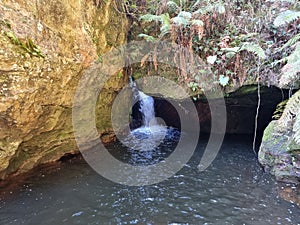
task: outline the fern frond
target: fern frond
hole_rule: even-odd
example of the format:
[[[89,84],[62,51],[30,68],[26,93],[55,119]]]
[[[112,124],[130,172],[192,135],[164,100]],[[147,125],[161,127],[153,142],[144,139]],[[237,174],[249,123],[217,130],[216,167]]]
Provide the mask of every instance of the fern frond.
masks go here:
[[[287,10],[283,12],[282,12],[278,15],[274,21],[274,25],[277,27],[282,26],[286,24],[288,24],[299,18],[300,18],[300,12],[296,11]]]
[[[150,42],[155,42],[156,40],[156,38],[150,35],[145,34],[141,33],[143,34],[139,34],[138,37],[142,38],[147,41]]]
[[[213,11],[214,10],[214,6],[212,5],[208,5],[208,6],[201,8],[200,8],[193,13],[193,15],[198,16],[204,15],[208,13]]]
[[[296,43],[296,47],[292,54],[290,54],[287,58],[287,63],[282,69],[281,77],[280,78],[279,85],[282,87],[291,83],[299,79],[298,73],[300,72],[300,41],[297,45]]]
[[[170,17],[168,13],[163,14],[161,15],[161,19],[160,22],[161,22],[163,26],[170,26],[171,20],[170,22]]]
[[[179,6],[173,1],[168,1],[167,4],[168,11],[175,13],[175,12],[179,10]]]
[[[154,22],[152,21],[160,22],[162,19],[161,14],[160,16],[151,14],[146,14],[142,16],[138,19],[143,21],[146,22]]]
[[[294,133],[295,131],[294,135],[294,139],[296,143],[300,145],[300,116],[299,113],[296,117],[296,118],[293,128]]]
[[[178,14],[178,17],[181,17],[187,20],[190,20],[192,18],[192,14],[190,12],[182,11]]]
[[[201,4],[201,0],[197,0],[191,7],[191,10],[194,11],[199,8],[200,4]]]
[[[225,7],[222,1],[221,1],[215,5],[215,9],[217,13],[218,12],[220,14],[224,14],[226,11]]]
[[[284,2],[295,3],[295,0],[280,0],[278,1]]]
[[[237,53],[242,49],[239,47],[233,47],[231,48],[221,48],[222,51],[229,52]]]
[[[289,40],[289,41],[282,46],[279,50],[282,51],[284,49],[293,45],[298,41],[300,40],[300,34],[298,34],[296,35],[290,39]]]
[[[264,50],[257,44],[246,42],[246,44],[245,42],[241,48],[241,51],[244,50],[251,52],[252,52],[258,56],[260,58],[265,59],[266,57]]]
[[[284,58],[277,60],[276,60],[270,64],[273,69],[274,67],[281,63],[282,64],[287,62],[287,57],[284,57]]]
[[[163,25],[165,26],[161,26],[160,31],[161,32],[159,36],[162,37],[167,34],[170,33],[170,25]]]
[[[279,131],[287,131],[291,129],[293,122],[296,116],[299,115],[300,111],[300,91],[297,91],[288,101],[282,115],[278,121],[279,128],[278,126]]]
[[[168,7],[174,7],[179,8],[179,6],[177,5],[178,4],[173,1],[168,1],[167,4]]]
[[[181,26],[185,26],[189,24],[189,21],[186,19],[182,17],[177,16],[171,19],[171,20],[174,25]]]
[[[214,1],[204,1],[198,0],[191,8],[194,12],[193,14],[197,16],[198,15],[204,15],[210,12],[215,12],[220,14],[224,14],[226,11],[224,3],[222,0]],[[204,3],[204,7],[203,5]]]
[[[194,20],[192,20],[191,23],[193,25],[200,26],[204,26],[204,22],[202,20],[196,19]]]
[[[160,37],[162,37],[166,34],[169,33],[171,25],[171,21],[170,17],[168,13],[165,13],[158,16],[157,15],[147,14],[140,17],[140,20],[142,20],[146,22],[154,22],[152,21],[160,22],[161,24],[160,30],[161,32]],[[144,34],[137,35],[143,38],[148,41],[153,42],[155,41],[155,38],[152,36],[151,36]]]
[[[275,120],[279,120],[282,115],[288,101],[288,99],[285,100],[279,103],[276,107],[276,109],[274,113],[273,114],[272,119]]]

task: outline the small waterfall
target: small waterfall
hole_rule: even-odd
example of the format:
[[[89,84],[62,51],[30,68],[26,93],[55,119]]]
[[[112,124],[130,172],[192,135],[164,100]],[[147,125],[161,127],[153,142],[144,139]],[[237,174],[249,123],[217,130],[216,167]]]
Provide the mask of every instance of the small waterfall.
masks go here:
[[[154,104],[154,100],[151,96],[147,95],[138,89],[137,85],[130,76],[129,78],[129,85],[132,91],[133,95],[133,102],[138,103],[133,105],[132,110],[132,120],[130,125],[131,131],[129,134],[122,142],[127,147],[131,154],[135,155],[139,158],[142,158],[141,162],[144,162],[148,160],[156,157],[155,154],[161,156],[160,149],[158,146],[170,143],[170,141],[177,141],[181,134],[176,130],[170,127],[168,127],[160,120],[155,116]]]
[[[154,99],[150,96],[146,95],[146,94],[139,90],[136,84],[133,80],[131,76],[129,78],[129,85],[132,90],[133,94],[133,99],[139,102],[139,106],[138,111],[140,112],[141,116],[141,126],[144,127],[152,127],[158,125],[158,124],[155,117],[154,104]]]
[[[130,75],[129,78],[129,85],[132,89],[135,85],[136,86],[135,82],[134,82],[132,77]]]
[[[155,117],[154,104],[154,99],[150,96],[147,95],[140,91],[138,92],[139,96],[140,104],[140,109],[139,109],[142,114],[143,120],[143,125],[144,127],[148,127],[157,125],[157,122]]]

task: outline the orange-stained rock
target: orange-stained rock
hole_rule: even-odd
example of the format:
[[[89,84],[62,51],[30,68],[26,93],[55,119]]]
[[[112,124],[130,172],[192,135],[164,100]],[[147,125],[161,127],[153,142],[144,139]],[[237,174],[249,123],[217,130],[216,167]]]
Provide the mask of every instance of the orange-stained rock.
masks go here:
[[[125,15],[116,11],[115,6],[112,0],[98,1],[97,7],[94,0],[54,0],[50,1],[42,0],[33,1],[29,0],[5,0],[0,2],[0,137],[0,178],[5,178],[8,174],[25,172],[39,164],[54,161],[58,159],[67,153],[73,153],[77,151],[72,128],[72,106],[74,93],[78,82],[84,70],[96,62],[101,55],[126,41],[127,29],[127,21]],[[117,91],[122,87],[126,81],[125,77],[113,76],[101,94],[106,97],[108,103],[112,103]],[[103,115],[97,122],[99,133],[110,133],[110,126],[105,115],[110,114],[110,105],[105,106],[99,106],[97,115]]]

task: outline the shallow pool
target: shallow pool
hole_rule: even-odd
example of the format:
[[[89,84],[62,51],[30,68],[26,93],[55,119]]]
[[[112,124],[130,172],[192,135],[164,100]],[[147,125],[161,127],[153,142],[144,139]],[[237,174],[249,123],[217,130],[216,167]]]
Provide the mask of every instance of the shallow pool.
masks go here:
[[[206,144],[206,138],[201,139],[195,154],[187,165],[174,176],[158,184],[140,187],[132,187],[120,185],[106,179],[96,173],[80,158],[72,159],[49,170],[44,169],[27,178],[15,188],[1,188],[2,193],[0,201],[0,225],[17,224],[35,225],[60,224],[160,224],[207,224],[220,225],[231,224],[238,225],[247,224],[260,225],[289,224],[293,225],[300,224],[300,211],[299,207],[278,197],[278,187],[273,178],[263,172],[258,163],[251,146],[251,140],[242,136],[232,136],[226,138],[221,150],[212,164],[204,172],[200,172],[196,169]],[[151,164],[151,160],[157,160],[168,155],[168,150],[161,150],[159,154],[153,154],[151,157],[124,150],[118,142],[109,146],[111,152],[118,158],[124,161]]]

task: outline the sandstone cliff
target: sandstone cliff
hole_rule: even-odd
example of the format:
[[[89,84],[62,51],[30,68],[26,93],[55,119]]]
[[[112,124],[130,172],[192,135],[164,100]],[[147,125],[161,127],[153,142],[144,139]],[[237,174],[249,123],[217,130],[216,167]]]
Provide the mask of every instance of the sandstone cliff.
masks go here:
[[[0,2],[0,25],[1,29],[0,38],[0,178],[5,178],[8,174],[24,172],[39,164],[53,161],[58,159],[67,153],[73,153],[77,151],[72,129],[72,121],[71,117],[74,92],[83,71],[98,60],[102,54],[126,41],[127,27],[126,17],[116,9],[115,1],[108,0],[104,1],[82,0],[38,0],[34,1],[28,0],[5,0]],[[98,115],[109,115],[110,108],[109,104],[114,99],[116,91],[120,89],[126,81],[124,77],[114,76],[101,94],[109,105],[100,105]],[[111,131],[108,117],[103,116],[100,120],[98,129],[100,133],[109,135]]]

